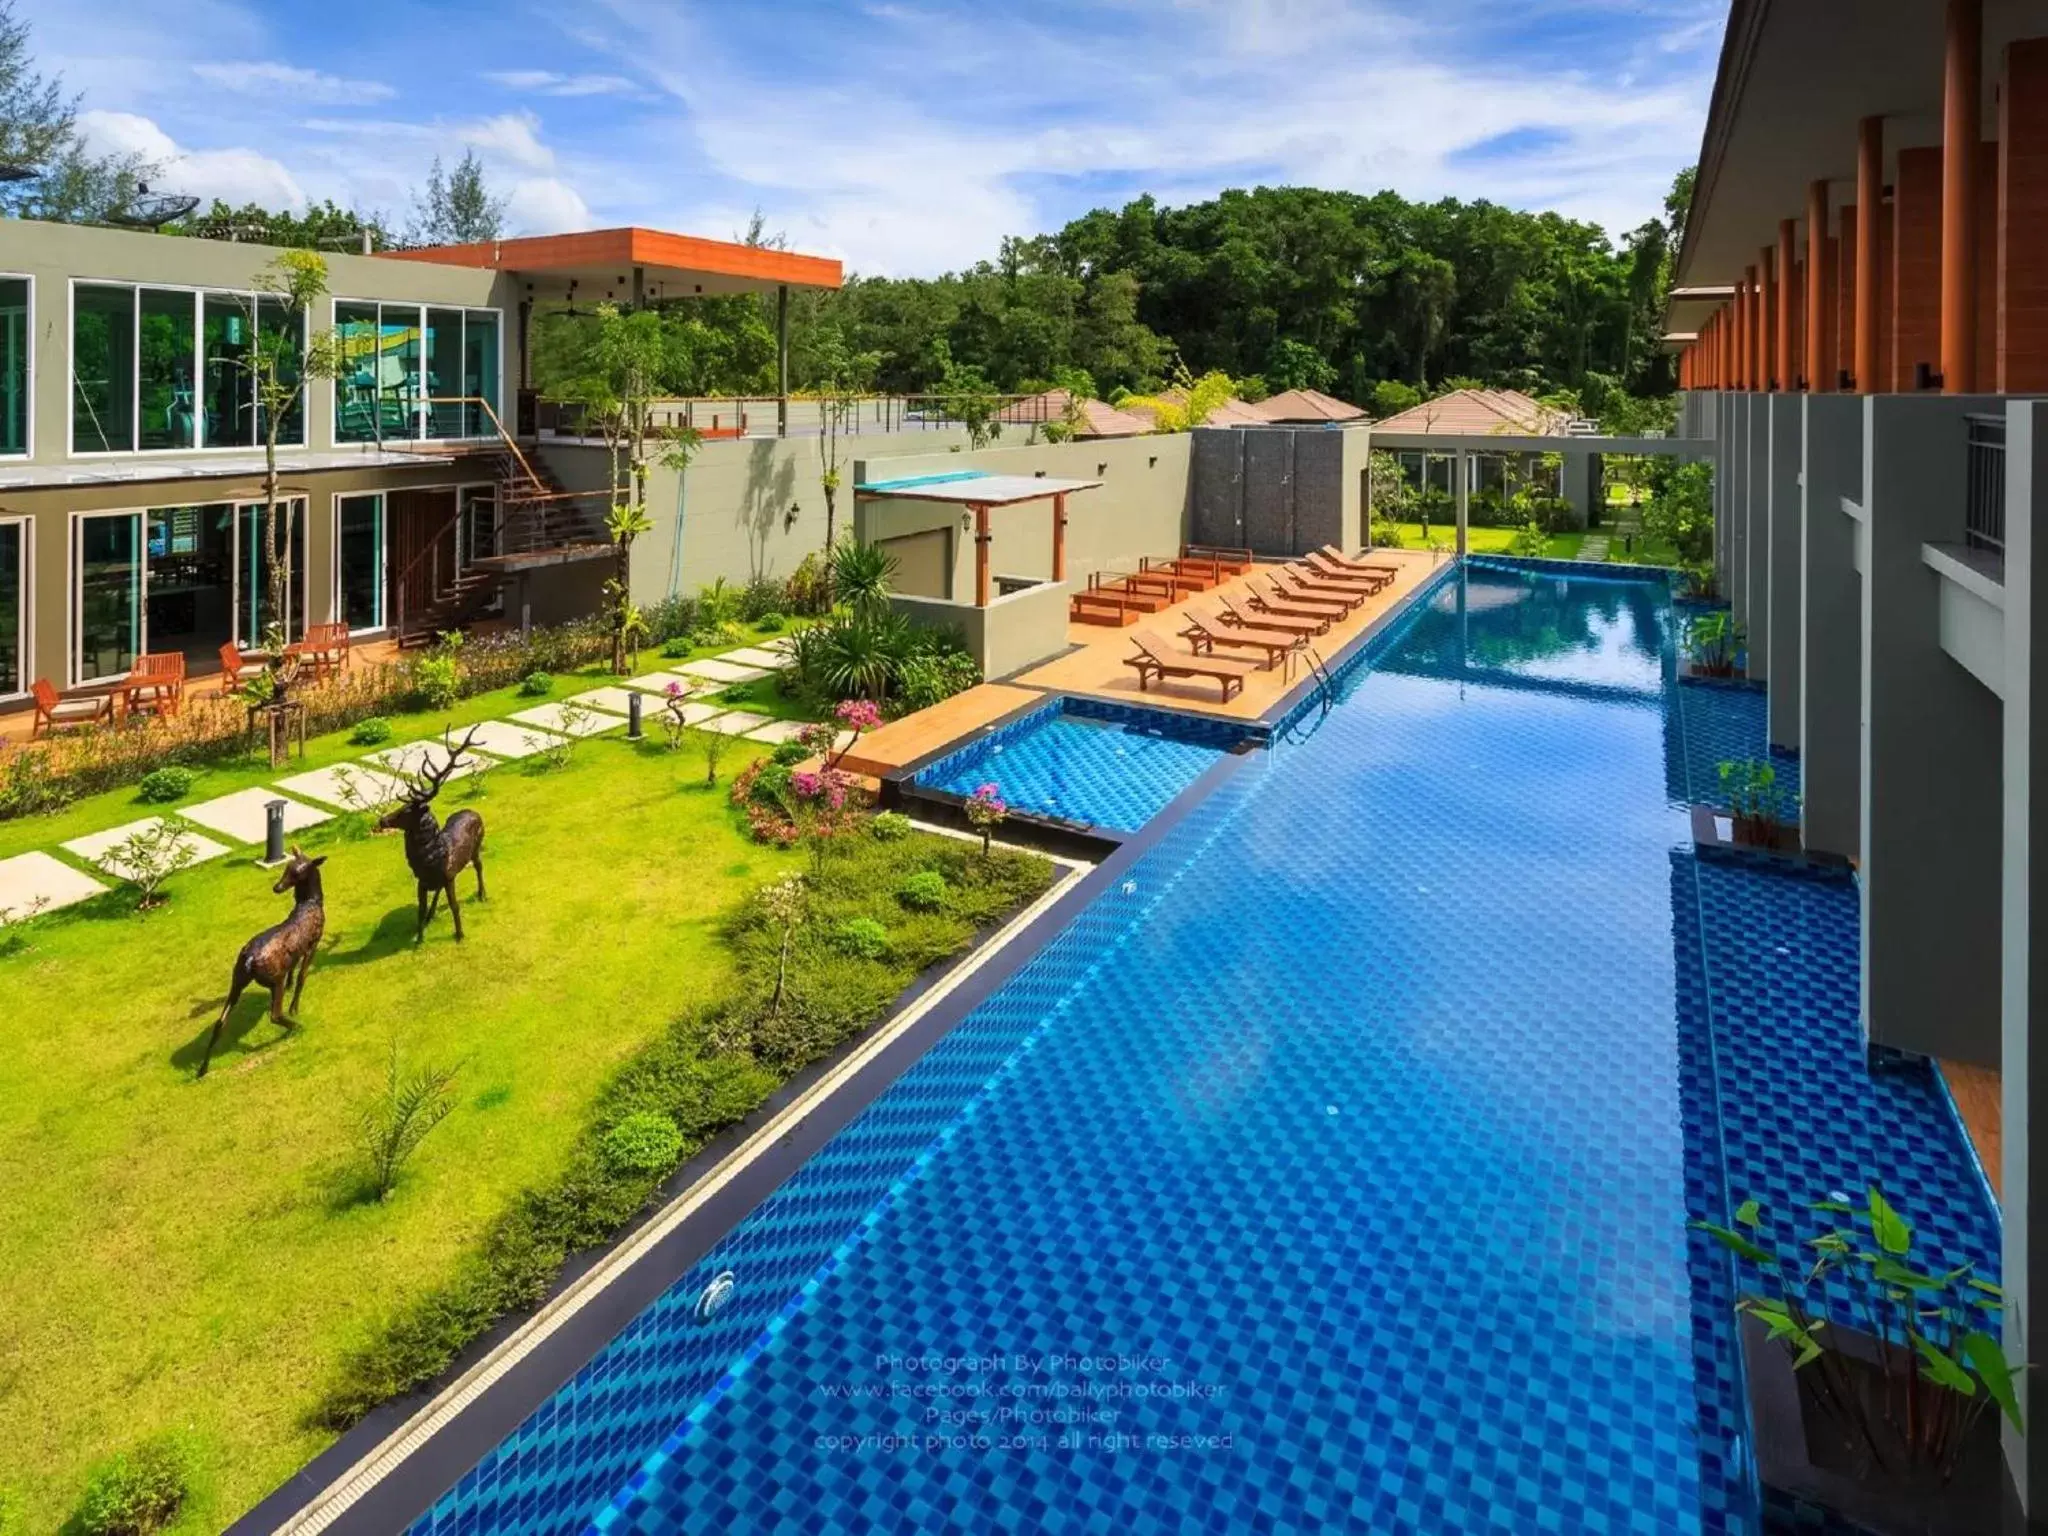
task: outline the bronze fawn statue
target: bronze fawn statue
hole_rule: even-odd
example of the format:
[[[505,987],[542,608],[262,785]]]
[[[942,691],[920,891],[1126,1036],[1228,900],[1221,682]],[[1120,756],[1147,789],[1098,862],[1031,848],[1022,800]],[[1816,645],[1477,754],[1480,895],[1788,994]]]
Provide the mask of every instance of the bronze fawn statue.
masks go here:
[[[417,881],[418,921],[415,943],[420,943],[444,893],[448,901],[457,942],[464,938],[462,921],[454,880],[466,865],[475,867],[477,900],[487,899],[484,867],[481,855],[485,829],[481,815],[470,809],[458,810],[444,825],[438,822],[430,806],[445,781],[453,774],[464,752],[471,749],[475,733],[474,727],[460,744],[447,745],[444,761],[436,768],[429,757],[409,779],[403,802],[377,822],[380,830],[397,829],[403,831],[407,862]]]
[[[296,972],[290,1011],[296,1015],[307,974],[324,931],[324,902],[320,870],[326,856],[309,859],[294,848],[273,886],[274,893],[294,892],[293,912],[281,923],[259,933],[241,949],[234,963],[229,994],[209,1037],[196,1077],[203,1078],[228,1016],[251,981],[260,982],[270,991],[270,1019],[289,1030],[295,1025],[284,1009],[284,992]]]

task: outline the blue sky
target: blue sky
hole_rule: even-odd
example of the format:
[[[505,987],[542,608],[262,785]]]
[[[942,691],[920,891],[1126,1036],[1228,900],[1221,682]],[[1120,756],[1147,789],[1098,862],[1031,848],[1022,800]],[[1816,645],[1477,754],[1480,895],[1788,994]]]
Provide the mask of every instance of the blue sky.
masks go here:
[[[1695,158],[1727,4],[1719,0],[1074,0],[1064,6],[987,4],[987,0],[584,0],[576,5],[375,0],[16,0],[42,62],[83,95],[84,125],[97,144],[138,149],[170,164],[164,186],[278,206],[322,198],[403,215],[432,158],[477,150],[521,233],[635,222],[724,238],[757,208],[800,249],[840,257],[857,271],[926,275],[994,255],[1001,236],[1052,229],[1079,213],[1149,191],[1168,203],[1195,200],[1230,185],[1293,183],[1422,197],[1481,197],[1593,219],[1617,233],[1657,213],[1673,173]]]

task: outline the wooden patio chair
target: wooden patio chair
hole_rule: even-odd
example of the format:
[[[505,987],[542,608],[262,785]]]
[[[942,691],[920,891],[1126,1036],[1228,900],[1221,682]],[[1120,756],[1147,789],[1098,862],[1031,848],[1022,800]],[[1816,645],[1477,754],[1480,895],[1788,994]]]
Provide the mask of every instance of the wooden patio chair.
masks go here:
[[[122,687],[125,714],[152,713],[164,716],[175,716],[181,706],[186,675],[186,659],[182,652],[144,653],[136,656]]]
[[[1124,658],[1124,663],[1138,672],[1141,691],[1148,689],[1151,681],[1184,678],[1211,679],[1219,684],[1223,701],[1228,703],[1242,688],[1245,678],[1257,669],[1254,664],[1222,658],[1175,655],[1139,636],[1131,636],[1137,654]]]
[[[114,703],[111,693],[98,692],[65,699],[47,678],[37,678],[31,686],[35,715],[31,729],[31,740],[61,731],[85,728],[114,721]]]
[[[1185,615],[1188,624],[1179,632],[1196,655],[1214,656],[1217,645],[1256,650],[1264,655],[1263,667],[1269,671],[1306,643],[1303,636],[1280,637],[1270,632],[1214,626],[1199,613],[1190,608]]]
[[[219,647],[220,673],[219,692],[224,696],[237,692],[264,669],[260,663],[246,659],[237,644],[230,642]]]
[[[1249,617],[1230,602],[1228,596],[1218,596],[1223,608],[1218,622],[1238,628],[1285,635],[1304,639],[1328,633],[1329,620],[1317,618],[1297,618],[1267,613]]]
[[[1366,595],[1356,589],[1306,581],[1293,571],[1284,568],[1268,576],[1273,591],[1285,601],[1312,606],[1326,612],[1336,610],[1335,616],[1340,618],[1354,611],[1364,603]]]

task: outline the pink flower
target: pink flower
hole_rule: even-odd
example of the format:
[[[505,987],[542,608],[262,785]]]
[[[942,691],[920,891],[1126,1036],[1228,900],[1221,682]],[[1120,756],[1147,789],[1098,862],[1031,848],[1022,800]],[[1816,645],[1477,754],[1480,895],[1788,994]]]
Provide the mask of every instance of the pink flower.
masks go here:
[[[793,774],[791,778],[791,787],[800,798],[809,799],[816,797],[820,789],[820,777],[816,772],[800,771]]]
[[[681,683],[671,681],[666,685],[665,692],[670,698],[676,698],[682,696],[683,690]]]
[[[876,727],[881,723],[881,714],[876,704],[866,698],[842,701],[835,710],[836,717],[842,724],[858,731]]]

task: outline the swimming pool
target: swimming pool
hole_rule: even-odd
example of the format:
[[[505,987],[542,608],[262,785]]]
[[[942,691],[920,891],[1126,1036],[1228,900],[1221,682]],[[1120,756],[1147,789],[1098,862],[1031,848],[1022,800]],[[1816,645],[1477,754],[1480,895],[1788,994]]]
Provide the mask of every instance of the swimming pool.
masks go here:
[[[912,781],[921,788],[965,797],[994,782],[1013,811],[1127,833],[1139,830],[1226,753],[1249,737],[1242,725],[1070,697],[1056,701],[994,728],[981,738],[917,770]]]
[[[1148,846],[1132,845],[1068,925],[444,1497],[416,1531],[1103,1531],[1710,1531],[1754,1529],[1725,1260],[1684,1226],[1750,1193],[1783,1203],[1879,1177],[1918,1217],[1934,1264],[1995,1259],[1996,1221],[1932,1080],[1863,1072],[1854,1024],[1854,886],[1698,861],[1669,774],[1690,794],[1665,592],[1660,583],[1474,564],[1448,574],[1340,680],[1336,707],[1303,714],[1270,751],[1246,755]],[[732,1285],[722,1310],[699,1305],[721,1275]]]

